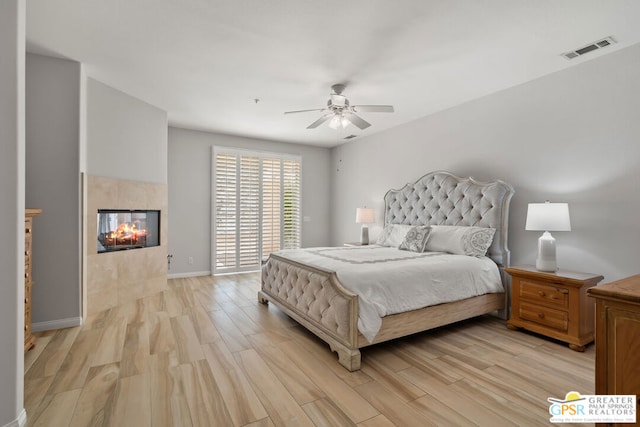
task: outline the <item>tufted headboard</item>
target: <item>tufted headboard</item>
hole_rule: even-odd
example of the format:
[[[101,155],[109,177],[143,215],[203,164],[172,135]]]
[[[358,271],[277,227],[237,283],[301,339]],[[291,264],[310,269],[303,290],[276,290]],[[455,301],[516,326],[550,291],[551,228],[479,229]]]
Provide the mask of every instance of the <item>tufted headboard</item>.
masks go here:
[[[389,190],[384,197],[385,205],[385,224],[434,225],[452,225],[490,227],[496,229],[493,242],[486,254],[501,267],[508,267],[510,263],[510,252],[507,245],[509,204],[514,192],[513,186],[500,180],[488,182],[479,182],[470,177],[463,178],[441,170],[427,174],[412,184],[408,184],[397,190]]]

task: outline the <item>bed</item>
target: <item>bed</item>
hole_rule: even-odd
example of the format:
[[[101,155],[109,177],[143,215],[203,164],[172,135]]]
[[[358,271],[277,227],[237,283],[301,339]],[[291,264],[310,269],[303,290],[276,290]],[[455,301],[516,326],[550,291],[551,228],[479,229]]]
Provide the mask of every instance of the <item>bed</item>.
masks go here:
[[[429,229],[448,228],[460,230],[491,229],[494,236],[486,250],[486,257],[475,257],[486,264],[489,259],[501,285],[500,289],[452,301],[385,315],[380,318],[380,325],[374,336],[364,334],[357,328],[366,307],[357,294],[338,279],[339,273],[346,278],[346,273],[336,272],[330,262],[340,262],[370,264],[366,260],[377,252],[386,253],[378,256],[403,259],[395,263],[403,266],[406,258],[430,258],[430,254],[395,249],[397,257],[384,248],[378,251],[375,246],[360,248],[313,248],[301,253],[282,251],[271,254],[262,270],[261,289],[258,293],[258,300],[266,305],[269,301],[327,343],[338,356],[338,362],[350,371],[359,370],[361,363],[361,348],[382,342],[435,328],[488,313],[494,313],[504,318],[508,316],[509,291],[508,278],[503,269],[509,266],[510,256],[507,244],[509,204],[514,191],[512,186],[500,180],[480,182],[470,177],[459,177],[443,170],[430,173],[400,189],[389,190],[384,197],[384,231],[412,226],[433,226]],[[325,263],[306,260],[311,255],[326,259]],[[457,274],[451,280],[462,283],[467,276]],[[458,258],[473,258],[457,254]]]

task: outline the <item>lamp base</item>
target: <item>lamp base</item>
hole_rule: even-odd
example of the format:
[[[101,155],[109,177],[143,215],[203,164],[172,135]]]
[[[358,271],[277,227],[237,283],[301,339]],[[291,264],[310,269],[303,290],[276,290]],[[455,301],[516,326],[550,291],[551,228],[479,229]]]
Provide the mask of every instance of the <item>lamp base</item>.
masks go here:
[[[542,236],[538,240],[538,252],[536,262],[536,269],[540,271],[553,272],[558,271],[556,256],[556,240],[549,232],[545,231]]]
[[[360,241],[361,245],[368,245],[369,243],[369,239],[368,226],[363,224],[361,228],[361,239]]]

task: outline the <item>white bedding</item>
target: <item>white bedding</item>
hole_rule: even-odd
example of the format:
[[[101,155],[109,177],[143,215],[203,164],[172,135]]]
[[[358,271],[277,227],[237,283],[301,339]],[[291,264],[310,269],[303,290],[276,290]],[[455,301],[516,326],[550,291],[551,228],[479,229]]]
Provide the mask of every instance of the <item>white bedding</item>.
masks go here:
[[[489,293],[504,292],[497,265],[490,258],[448,254],[439,252],[418,253],[375,245],[358,247],[332,247],[286,250],[278,251],[278,255],[303,263],[320,267],[336,272],[341,283],[348,289],[359,296],[359,311],[358,330],[371,343],[379,330],[384,316],[413,310],[437,304],[455,301]]]

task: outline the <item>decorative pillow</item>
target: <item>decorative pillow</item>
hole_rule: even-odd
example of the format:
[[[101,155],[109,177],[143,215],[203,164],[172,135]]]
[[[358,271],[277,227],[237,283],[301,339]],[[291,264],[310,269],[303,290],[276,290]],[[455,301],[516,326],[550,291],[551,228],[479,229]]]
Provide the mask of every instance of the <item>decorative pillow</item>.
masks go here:
[[[412,226],[408,225],[396,224],[386,224],[383,231],[376,242],[378,245],[398,248],[403,241],[407,233]]]
[[[495,228],[490,228],[467,226],[456,226],[436,225],[431,227],[428,239],[426,245],[426,250],[431,251],[446,252],[456,254],[474,256],[484,256],[491,245],[495,232]]]
[[[424,252],[427,241],[429,236],[430,230],[430,226],[412,226],[408,231],[402,243],[400,244],[399,249],[411,251],[416,252]]]

